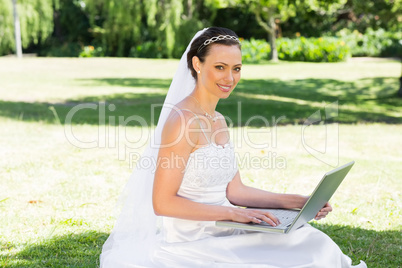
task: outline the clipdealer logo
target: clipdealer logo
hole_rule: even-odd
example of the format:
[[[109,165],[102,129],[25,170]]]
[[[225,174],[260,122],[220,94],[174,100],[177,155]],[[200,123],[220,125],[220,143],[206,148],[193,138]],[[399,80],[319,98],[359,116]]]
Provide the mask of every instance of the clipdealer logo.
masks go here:
[[[139,115],[121,116],[109,115],[106,122],[106,113],[116,111],[116,104],[97,103],[82,103],[73,107],[66,116],[64,127],[65,136],[69,143],[76,147],[83,149],[102,148],[116,148],[118,160],[127,160],[132,168],[140,158],[139,150],[150,144],[150,149],[156,150],[161,147],[160,140],[153,135],[160,108],[181,111],[174,105],[151,104],[151,118],[150,123]],[[242,109],[241,102],[237,103],[237,119],[238,125],[236,126],[231,118],[224,116],[229,128],[232,132],[231,139],[236,141],[236,149],[243,148],[263,149],[269,152],[265,156],[253,157],[249,154],[237,155],[236,159],[240,167],[267,168],[286,168],[286,158],[268,150],[278,147],[278,126],[287,116],[271,117],[271,121],[260,115],[252,116],[246,120],[244,125],[241,125],[242,120]],[[334,167],[339,164],[339,123],[333,122],[339,112],[338,101],[324,106],[324,114],[320,109],[310,115],[301,127],[300,137],[303,148],[318,160]],[[74,132],[73,118],[78,113],[84,113],[89,110],[98,111],[99,120],[96,134],[87,139],[83,138]],[[136,135],[129,135],[128,131],[133,124],[139,126],[136,130]],[[257,128],[249,127],[257,121],[261,127]],[[212,136],[219,134],[218,130]],[[186,136],[189,142],[191,145],[191,140]],[[180,132],[184,135],[184,129]],[[144,163],[152,159],[146,159]],[[181,115],[183,121],[185,116]]]

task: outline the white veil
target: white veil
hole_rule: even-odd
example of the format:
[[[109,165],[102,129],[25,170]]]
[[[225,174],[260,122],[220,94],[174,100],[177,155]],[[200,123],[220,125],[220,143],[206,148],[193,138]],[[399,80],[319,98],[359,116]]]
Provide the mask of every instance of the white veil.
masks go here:
[[[135,168],[121,196],[125,200],[119,217],[111,234],[103,246],[102,253],[100,257],[100,265],[102,268],[117,267],[152,267],[151,256],[152,250],[157,241],[157,217],[154,213],[152,203],[152,192],[154,177],[154,167],[146,169]],[[195,86],[195,80],[187,66],[187,54],[193,41],[207,29],[203,29],[196,34],[189,44],[181,59],[176,73],[173,79],[166,97],[163,106],[157,125],[147,149],[146,149],[141,158],[148,158],[152,163],[156,163],[159,150],[159,145],[161,141],[161,135],[163,127],[168,116],[171,111],[171,107],[179,102],[189,95],[193,90]]]

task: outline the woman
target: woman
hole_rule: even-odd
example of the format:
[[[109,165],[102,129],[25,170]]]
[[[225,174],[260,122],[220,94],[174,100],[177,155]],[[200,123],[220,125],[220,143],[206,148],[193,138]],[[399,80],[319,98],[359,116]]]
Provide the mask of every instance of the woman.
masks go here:
[[[325,234],[307,225],[287,235],[280,235],[218,227],[213,223],[217,220],[231,220],[239,222],[265,222],[275,227],[280,222],[272,214],[255,209],[247,210],[233,205],[272,208],[302,208],[307,198],[299,195],[277,194],[245,186],[241,181],[225,121],[222,115],[215,111],[218,101],[229,96],[239,81],[242,66],[240,44],[236,34],[232,31],[224,28],[212,27],[197,33],[181,60],[178,72],[173,81],[164,105],[155,133],[154,141],[142,157],[156,159],[155,173],[149,169],[143,169],[139,166],[133,176],[141,178],[128,183],[129,198],[116,226],[104,247],[101,259],[101,267],[351,267],[351,260],[342,253],[337,245]],[[316,219],[324,218],[333,208],[328,204],[317,214]],[[161,216],[162,223],[157,227],[156,215]],[[358,267],[367,267],[363,262]]]

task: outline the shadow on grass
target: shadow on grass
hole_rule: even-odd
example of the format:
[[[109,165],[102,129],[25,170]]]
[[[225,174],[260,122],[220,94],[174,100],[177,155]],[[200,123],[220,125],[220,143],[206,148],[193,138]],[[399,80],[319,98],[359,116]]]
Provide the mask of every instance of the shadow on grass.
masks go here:
[[[284,81],[280,80],[242,80],[230,98],[220,101],[217,110],[228,117],[234,126],[243,126],[247,124],[251,126],[264,126],[265,122],[261,120],[247,121],[252,117],[256,115],[262,116],[270,122],[282,116],[278,124],[303,124],[308,117],[319,110],[323,112],[326,105],[337,101],[339,106],[339,115],[325,122],[353,123],[376,122],[402,124],[402,99],[397,97],[396,93],[398,85],[397,78],[383,78],[367,78],[354,81],[344,81],[329,79],[310,79]],[[37,103],[0,101],[0,116],[8,117],[25,121],[43,121],[49,123],[68,123],[65,118],[70,114],[71,124],[103,124],[102,116],[106,125],[110,122],[114,124],[138,126],[142,125],[133,116],[138,116],[144,119],[148,126],[157,122],[160,110],[160,105],[164,102],[165,92],[161,89],[168,88],[170,81],[165,79],[103,78],[104,79],[78,80],[85,86],[106,86],[111,88],[110,94],[91,96],[66,100],[60,103]],[[126,93],[113,93],[113,86],[126,86],[132,88],[132,92]],[[143,93],[143,88],[161,88],[160,92]],[[104,111],[99,107],[103,100],[105,102]],[[109,121],[110,117],[113,121]]]
[[[95,85],[98,86],[120,86],[142,88],[153,88],[168,89],[171,83],[171,79],[157,79],[137,78],[99,78],[95,79],[77,79],[78,82],[91,86]]]
[[[339,245],[342,251],[351,258],[354,264],[358,264],[360,259],[361,260],[365,261],[368,267],[401,267],[402,263],[402,256],[400,253],[400,244],[402,237],[402,233],[398,230],[380,231],[368,230],[346,226],[319,224],[313,223],[312,225],[325,233],[333,239],[335,243]]]
[[[63,236],[55,237],[38,244],[28,245],[23,250],[16,254],[8,257],[7,263],[4,267],[98,267],[101,250],[103,244],[107,238],[109,234],[96,232],[86,232],[79,234],[70,234]],[[328,234],[340,247],[345,254],[351,257],[354,264],[358,264],[360,260],[365,261],[369,267],[399,267],[402,263],[400,252],[401,233],[397,231],[387,231],[379,232],[346,226],[313,224],[314,226]]]
[[[84,267],[99,267],[99,257],[103,244],[106,240],[109,234],[92,231],[76,234],[70,234],[63,236],[57,236],[40,243],[28,245],[21,251],[14,255],[7,256],[6,260],[1,267]]]

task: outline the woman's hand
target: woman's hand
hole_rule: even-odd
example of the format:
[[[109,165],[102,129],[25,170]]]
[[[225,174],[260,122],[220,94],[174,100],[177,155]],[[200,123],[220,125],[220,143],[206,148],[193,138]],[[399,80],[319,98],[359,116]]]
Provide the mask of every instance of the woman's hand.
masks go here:
[[[279,220],[271,213],[264,211],[263,211],[256,209],[233,208],[232,208],[233,209],[231,213],[231,220],[236,222],[247,223],[252,222],[257,224],[262,222],[263,221],[269,224],[274,227],[280,224]]]
[[[324,206],[318,213],[315,217],[315,218],[313,219],[318,220],[325,218],[329,213],[330,212],[332,211],[332,206],[327,202]]]

